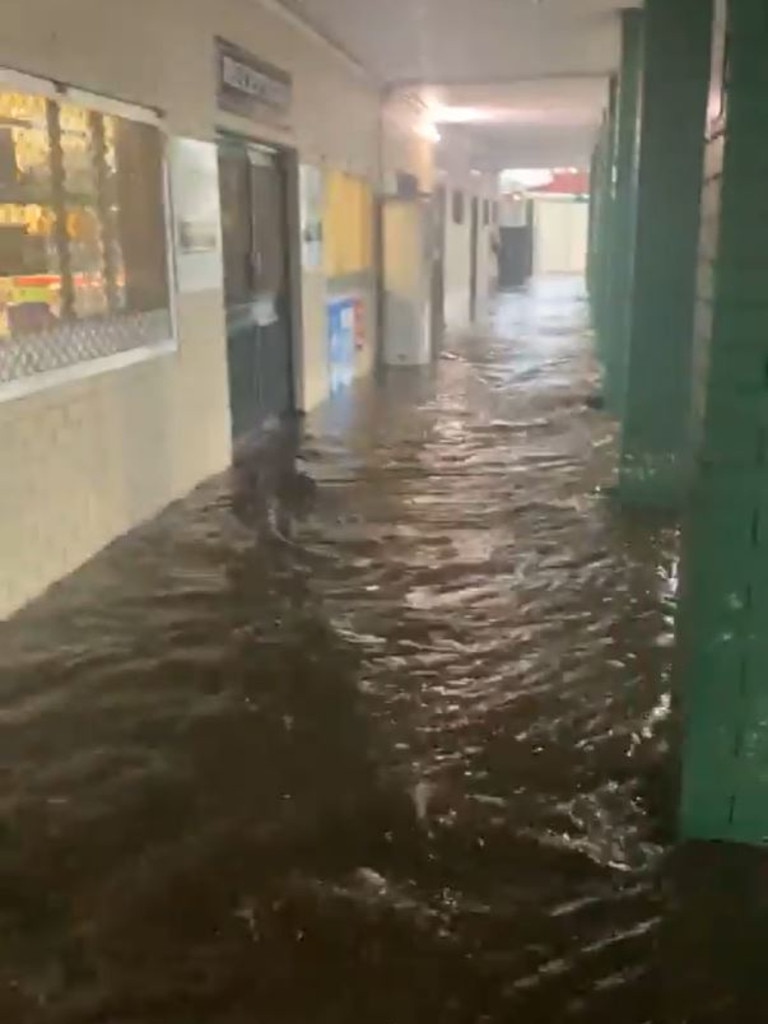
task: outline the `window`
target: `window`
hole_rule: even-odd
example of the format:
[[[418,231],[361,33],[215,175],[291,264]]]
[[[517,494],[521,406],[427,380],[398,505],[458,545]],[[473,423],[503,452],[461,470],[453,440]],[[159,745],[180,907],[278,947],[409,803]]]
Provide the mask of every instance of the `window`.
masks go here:
[[[0,73],[0,384],[171,338],[172,334],[166,233],[163,135],[152,117],[117,104],[56,92],[46,83]]]
[[[464,193],[459,190],[454,190],[452,194],[452,219],[455,224],[460,225],[464,223],[465,215],[465,200]]]

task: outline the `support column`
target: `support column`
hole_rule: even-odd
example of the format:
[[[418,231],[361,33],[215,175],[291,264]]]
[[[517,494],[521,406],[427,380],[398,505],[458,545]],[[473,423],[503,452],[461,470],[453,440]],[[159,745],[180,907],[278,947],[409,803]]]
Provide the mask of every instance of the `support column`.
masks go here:
[[[589,184],[590,182],[587,270],[587,285],[591,308],[594,320],[596,310],[599,270],[598,264],[600,251],[603,244],[602,234],[604,221],[606,198],[609,186],[607,158],[607,148],[608,116],[606,111],[603,115],[591,158]]]
[[[611,237],[609,242],[604,351],[605,355],[604,395],[607,409],[619,417],[623,410],[628,351],[629,305],[632,288],[636,215],[640,101],[642,62],[643,13],[635,8],[621,11],[622,60],[618,83],[614,158],[613,209],[611,219]]]
[[[596,352],[604,371],[606,359],[605,355],[607,346],[609,285],[613,237],[613,220],[615,209],[615,153],[616,147],[618,76],[612,75],[609,83],[608,102],[602,128],[600,144],[600,178],[596,185],[599,202],[599,222],[596,228],[597,234],[595,242],[593,297],[593,317],[596,340]]]
[[[706,114],[711,64],[713,0],[646,0],[644,11],[643,77],[634,279],[630,302],[629,346],[621,440],[620,497],[627,502],[662,506],[676,506],[689,482],[690,392],[700,200]]]
[[[681,827],[685,837],[764,843],[768,834],[768,246],[768,198],[765,190],[768,173],[768,0],[732,0],[718,5],[713,48],[713,82],[703,184],[693,388],[698,473],[684,535],[679,623],[679,677],[684,715],[683,773]]]
[[[587,252],[586,267],[586,281],[588,297],[592,308],[594,301],[594,267],[596,247],[596,240],[599,218],[598,210],[600,203],[599,177],[600,173],[600,152],[602,136],[602,126],[591,155],[589,177],[590,187]]]

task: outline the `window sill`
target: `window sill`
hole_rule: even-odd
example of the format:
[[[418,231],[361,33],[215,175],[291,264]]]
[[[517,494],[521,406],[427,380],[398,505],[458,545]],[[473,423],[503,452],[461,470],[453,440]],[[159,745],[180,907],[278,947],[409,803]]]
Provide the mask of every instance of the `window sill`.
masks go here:
[[[0,404],[20,400],[37,394],[120,370],[126,369],[138,364],[175,354],[179,347],[174,339],[162,341],[78,363],[0,384]]]

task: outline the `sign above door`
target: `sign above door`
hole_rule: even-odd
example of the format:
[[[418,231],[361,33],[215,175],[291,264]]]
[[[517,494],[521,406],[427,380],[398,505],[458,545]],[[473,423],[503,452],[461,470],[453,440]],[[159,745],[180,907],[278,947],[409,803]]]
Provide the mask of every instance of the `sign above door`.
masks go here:
[[[292,102],[292,79],[290,74],[258,58],[236,45],[216,37],[217,90],[218,104],[221,109],[243,116],[258,119],[265,107],[275,111],[287,111]]]

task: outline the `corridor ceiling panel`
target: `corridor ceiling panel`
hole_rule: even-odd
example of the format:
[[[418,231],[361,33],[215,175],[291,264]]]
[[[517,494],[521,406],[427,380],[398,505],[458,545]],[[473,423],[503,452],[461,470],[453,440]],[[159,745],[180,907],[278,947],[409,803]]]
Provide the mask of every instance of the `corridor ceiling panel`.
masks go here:
[[[620,48],[619,6],[639,6],[629,0],[519,0],[279,0],[288,9],[356,61],[379,85],[415,96],[444,135],[443,126],[451,126],[450,137],[461,137],[472,147],[475,166],[489,170],[512,167],[585,165],[607,97],[608,77],[618,67]]]
[[[282,0],[283,4],[352,56],[383,84],[425,83],[454,84],[506,81],[530,77],[604,74],[616,65],[618,57],[617,0]]]

